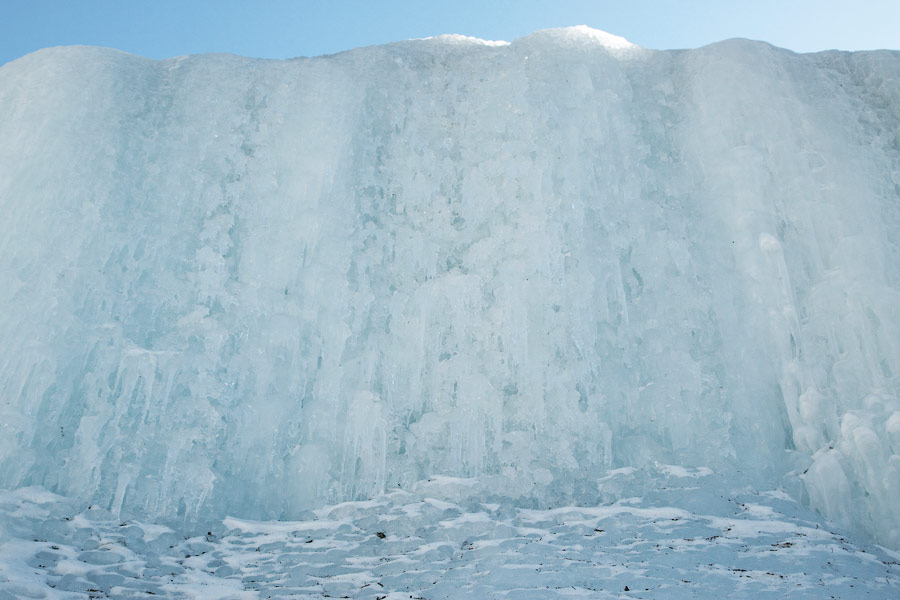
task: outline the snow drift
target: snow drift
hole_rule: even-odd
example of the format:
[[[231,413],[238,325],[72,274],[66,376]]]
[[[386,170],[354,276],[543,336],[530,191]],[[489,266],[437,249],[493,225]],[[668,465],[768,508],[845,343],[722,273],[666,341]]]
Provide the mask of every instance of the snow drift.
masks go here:
[[[74,47],[41,50],[0,69],[0,487],[38,485],[122,513],[176,522],[229,514],[246,518],[287,518],[324,503],[363,498],[437,475],[476,478],[497,495],[523,503],[589,502],[634,491],[603,489],[610,469],[659,463],[706,467],[749,486],[780,486],[832,519],[900,548],[900,54],[889,52],[796,54],[761,43],[735,40],[689,51],[651,51],[586,27],[540,32],[506,45],[453,36],[366,48],[321,58],[268,61],[213,54],[154,61],[100,48]]]

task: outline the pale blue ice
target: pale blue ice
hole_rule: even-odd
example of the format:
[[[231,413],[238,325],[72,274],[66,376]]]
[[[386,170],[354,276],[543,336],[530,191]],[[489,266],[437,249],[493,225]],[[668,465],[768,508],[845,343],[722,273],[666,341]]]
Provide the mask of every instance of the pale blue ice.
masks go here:
[[[539,32],[508,44],[451,36],[359,49],[331,56],[275,61],[212,54],[154,61],[107,49],[70,47],[42,50],[0,67],[0,490],[0,557],[28,557],[53,545],[71,552],[46,577],[27,561],[19,578],[0,579],[0,599],[12,586],[70,576],[111,574],[87,539],[105,539],[106,525],[61,526],[47,534],[28,534],[60,519],[102,510],[110,519],[142,526],[132,574],[148,582],[170,549],[146,546],[154,526],[189,536],[210,523],[245,533],[209,544],[231,558],[189,573],[232,569],[217,580],[224,598],[254,593],[241,549],[253,526],[229,528],[225,524],[308,520],[310,510],[380,497],[385,514],[348,513],[347,540],[330,531],[341,561],[375,556],[367,524],[438,497],[463,515],[481,515],[474,503],[490,504],[483,537],[525,557],[523,511],[575,506],[598,523],[629,501],[645,510],[683,510],[692,529],[680,538],[723,538],[728,496],[771,510],[792,533],[817,526],[853,541],[859,574],[877,561],[887,573],[872,594],[897,595],[896,568],[878,546],[900,549],[900,54],[894,51],[798,54],[758,42],[731,40],[694,50],[656,51],[583,27]],[[448,551],[432,546],[451,590],[481,563],[455,555],[474,534],[467,523]],[[441,527],[416,511],[408,545],[392,549],[394,560],[441,540]],[[475,482],[455,499],[422,490],[432,481]],[[114,576],[88,587],[130,598]],[[664,535],[648,512],[634,529]],[[347,567],[345,584],[375,585]],[[763,539],[759,548],[785,550],[784,539]],[[484,585],[511,593],[515,577]],[[35,507],[25,526],[17,509]]]

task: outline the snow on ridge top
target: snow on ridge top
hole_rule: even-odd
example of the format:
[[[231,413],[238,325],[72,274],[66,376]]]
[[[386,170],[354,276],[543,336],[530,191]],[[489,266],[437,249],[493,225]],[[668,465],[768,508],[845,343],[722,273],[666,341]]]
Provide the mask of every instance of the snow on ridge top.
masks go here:
[[[538,30],[528,37],[543,37],[558,41],[575,41],[596,43],[609,49],[620,50],[638,48],[640,47],[630,42],[626,38],[584,25],[567,27]]]
[[[584,42],[597,44],[611,50],[621,50],[640,47],[630,42],[626,38],[584,25],[577,25],[568,27],[541,29],[519,39],[544,39],[557,42]],[[510,42],[499,40],[487,40],[476,37],[457,34],[445,34],[415,40],[440,42],[461,45],[480,45],[496,47],[509,45]]]
[[[626,39],[626,38],[584,25],[580,25],[566,28],[562,28],[558,31],[565,34],[569,37],[578,38],[588,38],[593,41],[595,41],[608,48],[621,49],[633,48],[637,46]]]
[[[507,46],[511,42],[500,40],[488,40],[461,34],[442,34],[442,35],[419,38],[421,40],[435,41],[456,44],[465,44],[491,46],[495,47],[502,46]]]

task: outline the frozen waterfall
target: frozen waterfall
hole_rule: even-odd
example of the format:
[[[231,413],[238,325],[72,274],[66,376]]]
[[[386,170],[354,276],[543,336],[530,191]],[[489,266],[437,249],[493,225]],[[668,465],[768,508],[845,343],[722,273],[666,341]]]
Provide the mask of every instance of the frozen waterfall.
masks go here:
[[[364,498],[435,476],[474,477],[490,492],[526,505],[586,504],[635,491],[604,489],[601,479],[612,469],[661,463],[709,468],[749,487],[779,487],[827,517],[897,549],[900,543],[900,53],[893,52],[795,54],[763,43],[735,40],[687,51],[652,51],[586,28],[543,31],[504,45],[454,35],[355,50],[332,56],[273,61],[214,54],[153,61],[106,49],[70,47],[38,51],[0,69],[0,488],[36,485],[121,513],[180,523],[208,517],[288,518],[325,503]]]

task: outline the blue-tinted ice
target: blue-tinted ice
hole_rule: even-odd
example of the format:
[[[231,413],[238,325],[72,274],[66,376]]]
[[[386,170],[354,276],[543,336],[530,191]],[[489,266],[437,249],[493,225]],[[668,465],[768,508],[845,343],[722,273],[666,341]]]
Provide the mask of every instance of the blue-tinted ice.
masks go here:
[[[588,571],[606,593],[628,584],[663,596],[698,591],[699,580],[754,593],[785,582],[812,596],[819,579],[845,598],[856,576],[878,594],[896,591],[885,557],[860,543],[900,548],[900,58],[897,52],[796,54],[758,42],[732,40],[694,50],[656,52],[584,27],[540,32],[505,45],[451,35],[284,62],[209,55],[153,61],[106,49],[74,47],[43,50],[0,67],[0,488],[7,490],[3,560],[21,566],[7,582],[40,580],[83,595],[151,582],[167,595],[200,578],[226,595],[253,588],[327,585],[356,594],[429,590],[428,568],[446,588],[477,597],[490,585],[513,596],[589,589]],[[375,498],[376,509],[351,504],[342,525],[310,542],[242,527],[219,528],[202,558],[179,536],[203,523],[308,519],[307,510]],[[475,483],[478,498],[497,510],[461,505],[455,517],[425,502],[427,482],[444,477]],[[15,500],[33,486],[71,499],[61,522],[62,503]],[[659,490],[653,483],[665,477],[695,481],[696,493]],[[250,538],[259,539],[261,564],[244,563]],[[765,530],[727,534],[728,518]],[[174,538],[155,536],[139,521],[172,528]],[[758,494],[758,490],[781,490],[797,503]],[[829,532],[835,526],[857,537],[846,544]],[[497,566],[541,562],[545,571]],[[17,524],[17,510],[45,511]],[[687,510],[680,522],[656,518]]]

